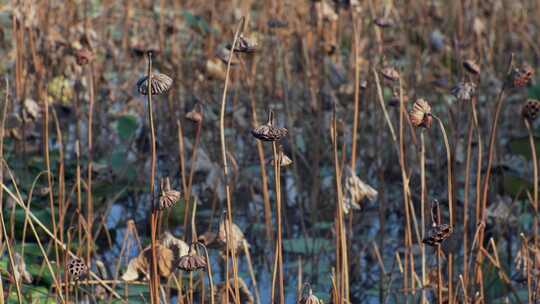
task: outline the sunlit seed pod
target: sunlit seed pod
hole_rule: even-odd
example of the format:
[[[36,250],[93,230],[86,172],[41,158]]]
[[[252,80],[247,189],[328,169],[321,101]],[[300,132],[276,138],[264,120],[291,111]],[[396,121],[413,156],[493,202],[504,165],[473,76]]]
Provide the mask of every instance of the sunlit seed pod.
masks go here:
[[[440,224],[431,228],[429,232],[428,236],[423,239],[422,242],[426,244],[434,247],[441,243],[445,240],[449,238],[453,232],[453,228],[447,224]]]
[[[423,99],[418,99],[414,104],[412,109],[409,113],[409,117],[411,122],[414,127],[419,127],[430,128],[432,123],[432,119],[431,108],[427,101]]]
[[[82,259],[78,258],[73,258],[68,262],[67,266],[67,270],[71,279],[75,281],[77,281],[88,273],[88,268]]]
[[[538,100],[532,99],[528,99],[522,108],[522,114],[523,118],[528,119],[526,120],[532,121],[536,119],[540,110],[540,101]]]
[[[160,95],[167,92],[171,88],[173,80],[168,76],[164,74],[159,73],[151,75],[151,95]],[[148,77],[144,75],[137,83],[137,87],[139,92],[143,95],[147,95],[148,85]]]
[[[476,84],[475,84],[471,82],[461,82],[454,86],[451,90],[451,94],[455,96],[458,100],[462,100],[464,101],[471,100],[475,93],[476,89]]]
[[[471,60],[465,60],[463,63],[463,67],[470,73],[476,75],[480,74],[481,69],[480,68],[480,67],[475,61]]]
[[[511,88],[520,88],[525,86],[528,85],[531,80],[534,73],[534,70],[529,65],[525,65],[523,66],[518,68],[514,68],[510,73],[509,80],[509,84]]]
[[[382,76],[386,79],[390,81],[397,81],[399,78],[399,73],[395,68],[391,67],[386,67],[381,70],[381,72]]]

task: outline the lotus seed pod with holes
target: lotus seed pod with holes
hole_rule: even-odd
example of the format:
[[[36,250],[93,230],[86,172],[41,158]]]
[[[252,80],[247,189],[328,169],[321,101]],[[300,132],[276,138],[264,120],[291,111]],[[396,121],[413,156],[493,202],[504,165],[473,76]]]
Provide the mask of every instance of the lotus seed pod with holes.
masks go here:
[[[76,281],[78,280],[87,274],[88,270],[88,268],[81,258],[74,258],[69,261],[67,266],[67,270],[72,280]]]
[[[522,108],[522,116],[526,119],[532,121],[536,119],[540,110],[540,100],[530,99],[526,101],[526,102]]]

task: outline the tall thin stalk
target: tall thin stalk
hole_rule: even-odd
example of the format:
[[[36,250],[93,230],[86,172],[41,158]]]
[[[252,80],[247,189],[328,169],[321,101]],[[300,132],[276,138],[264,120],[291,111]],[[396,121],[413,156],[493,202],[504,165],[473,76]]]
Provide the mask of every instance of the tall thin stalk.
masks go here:
[[[336,224],[337,228],[336,235],[336,265],[338,288],[337,292],[338,298],[338,303],[349,303],[349,289],[348,285],[349,275],[347,249],[347,242],[345,230],[345,225],[343,215],[343,200],[340,165],[338,153],[338,140],[337,125],[336,112],[334,107],[331,131],[335,171],[336,187],[337,198],[336,201],[337,206],[336,211]]]
[[[229,172],[227,158],[225,135],[225,129],[224,120],[226,103],[227,91],[229,82],[231,62],[239,35],[244,27],[245,18],[242,17],[236,29],[227,64],[226,74],[224,87],[222,97],[220,115],[220,134],[221,150],[223,166],[227,204],[227,214],[228,226],[231,227],[233,222],[232,217],[232,204],[231,191],[229,181]],[[239,304],[239,294],[238,277],[235,250],[235,246],[231,246],[231,257],[233,265],[233,275],[235,295],[235,300],[237,304]],[[226,277],[226,290],[229,290],[230,283],[229,282],[229,274],[227,270]],[[230,244],[230,233],[227,233],[227,243]],[[228,266],[228,258],[226,263]],[[227,250],[227,256],[229,253]],[[227,299],[228,304],[228,296]]]
[[[421,130],[420,135],[420,143],[421,147],[420,154],[420,161],[421,183],[421,197],[420,195],[421,203],[421,236],[424,240],[426,236],[425,229],[425,210],[426,188],[425,161],[425,149],[424,134],[424,130]],[[426,292],[425,288],[423,287],[427,285],[426,255],[425,257],[425,245],[422,241],[420,244],[421,254],[422,281],[422,304],[427,303]]]
[[[197,244],[199,245],[204,249],[206,261],[207,261],[207,274],[209,282],[210,288],[210,304],[214,304],[214,296],[215,296],[213,280],[212,275],[212,271],[211,264],[209,256],[208,251],[205,245],[199,242]]]
[[[351,167],[354,173],[356,168],[357,142],[357,136],[359,120],[360,81],[359,51],[358,48],[359,47],[358,40],[358,28],[357,21],[354,17],[354,12],[352,21],[353,25],[353,34],[354,66],[354,76],[355,74],[354,83],[354,114],[353,125],[352,140],[351,163]]]
[[[274,164],[274,181],[275,185],[276,205],[277,232],[276,247],[277,271],[279,275],[279,293],[280,295],[279,304],[285,304],[284,287],[283,262],[282,251],[282,235],[281,194],[281,171],[280,173],[281,156],[277,148],[277,143],[273,140],[272,145]]]
[[[196,127],[195,142],[192,148],[192,153],[190,163],[190,169],[188,178],[187,183],[187,188],[183,188],[185,189],[184,199],[185,197],[186,207],[184,213],[184,231],[186,231],[188,220],[188,215],[190,214],[191,202],[191,196],[194,174],[196,166],[198,146],[199,146],[202,126],[203,120],[196,122]],[[183,156],[183,138],[179,138],[179,141],[182,146],[180,152]],[[184,174],[183,166],[185,166],[182,159],[181,170],[182,174]],[[182,130],[179,129],[180,135]],[[203,116],[201,110],[201,118]],[[180,128],[180,123],[178,127]],[[185,179],[185,177],[182,178]]]
[[[469,121],[468,125],[467,138],[466,159],[465,166],[465,178],[463,206],[463,267],[462,276],[460,276],[460,281],[464,289],[464,293],[467,294],[468,270],[468,261],[467,257],[468,247],[468,236],[469,212],[470,214],[469,205],[470,179],[471,177],[470,170],[471,172],[472,152],[472,144],[473,132],[475,124],[474,120],[474,116],[471,109],[469,116]],[[474,108],[476,97],[471,100],[471,107]]]
[[[489,140],[488,153],[488,160],[486,170],[482,184],[482,197],[480,209],[481,210],[480,219],[481,223],[485,221],[487,207],[488,193],[490,182],[489,184],[493,162],[498,123],[507,87],[507,83],[505,81],[498,95],[496,103],[495,115],[492,122]],[[476,276],[476,282],[480,284],[480,292],[483,298],[484,292],[482,274],[482,267],[483,255],[481,250],[478,250],[477,257],[477,265],[475,270]],[[478,243],[479,249],[483,249],[484,235],[484,225],[479,234],[479,241]],[[507,71],[505,75],[508,75],[513,65],[514,54],[512,54],[508,65]]]
[[[526,119],[524,119],[524,123],[527,129],[530,147],[531,149],[531,156],[533,164],[533,208],[534,212],[533,221],[533,236],[535,248],[538,248],[538,188],[538,162],[535,143],[533,133],[530,122]]]
[[[7,233],[6,226],[4,221],[3,210],[3,192],[4,191],[0,190],[0,218],[2,226],[0,228],[2,231],[0,238],[0,241],[4,241],[6,245],[8,253],[9,261],[11,269],[15,270],[14,257],[13,251],[10,240]],[[2,108],[2,114],[0,124],[0,159],[3,159],[4,154],[3,150],[5,131],[5,125],[7,110],[9,99],[9,82],[6,76],[5,83],[5,97],[4,102]],[[23,298],[22,296],[20,283],[18,279],[14,277],[15,281],[15,285],[17,294],[18,302],[22,303]],[[3,183],[3,177],[4,167],[3,160],[0,164],[0,182]],[[0,297],[3,301],[4,294],[2,293]],[[13,234],[12,237],[16,237]],[[54,272],[52,275],[54,276]],[[2,289],[3,292],[3,286]]]
[[[157,221],[157,209],[155,199],[155,188],[156,166],[157,159],[156,150],[156,140],[153,114],[152,93],[151,82],[152,84],[152,52],[147,52],[148,65],[147,66],[147,101],[148,115],[150,127],[151,143],[151,172],[149,188],[149,193],[151,197],[151,219],[150,223],[151,235],[151,255],[152,259],[151,266],[151,275],[150,288],[151,302],[154,304],[159,304],[159,279],[157,263],[157,243],[156,239]]]
[[[411,251],[412,242],[411,219],[411,210],[409,202],[408,189],[408,180],[406,172],[405,155],[404,128],[404,116],[405,112],[403,98],[403,94],[402,81],[400,76],[399,81],[400,102],[399,111],[399,161],[402,178],[403,195],[403,199],[405,210],[405,227],[404,231],[405,251],[404,276],[403,286],[406,293],[408,292],[409,284],[408,286],[409,265],[411,272],[411,284],[414,285],[414,256]],[[410,265],[408,262],[410,257]]]
[[[451,152],[448,137],[443,123],[437,116],[433,115],[434,118],[438,121],[443,137],[445,147],[446,151],[447,161],[447,186],[448,200],[449,220],[449,224],[452,229],[454,224],[453,199],[452,172],[452,163]],[[451,301],[452,289],[452,272],[453,258],[453,254],[450,252],[448,255],[448,291],[450,296],[449,298]],[[439,244],[438,249],[438,256],[442,251]]]
[[[88,156],[87,163],[87,179],[86,186],[87,190],[86,201],[86,216],[87,214],[86,223],[87,227],[86,231],[87,235],[86,238],[86,265],[91,268],[91,260],[93,248],[93,220],[94,215],[93,208],[92,182],[93,164],[93,119],[95,95],[94,94],[94,75],[92,62],[90,62],[87,71],[87,80],[89,87],[88,119],[87,134],[87,150]],[[51,189],[50,193],[52,193]]]

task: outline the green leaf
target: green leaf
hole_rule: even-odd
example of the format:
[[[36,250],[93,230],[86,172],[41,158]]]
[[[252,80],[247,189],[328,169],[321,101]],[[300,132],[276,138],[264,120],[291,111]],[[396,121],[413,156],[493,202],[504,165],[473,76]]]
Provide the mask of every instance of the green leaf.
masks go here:
[[[520,191],[528,189],[532,189],[532,184],[526,180],[520,177],[509,174],[505,174],[503,178],[503,188],[505,193],[514,197],[520,193]]]
[[[530,160],[532,155],[529,141],[528,137],[523,137],[519,138],[516,138],[511,140],[509,144],[510,144],[510,148],[513,153],[516,154],[521,155],[527,159]],[[537,156],[539,152],[540,154],[540,138],[534,137],[535,145],[537,153]]]
[[[126,157],[126,153],[120,150],[116,150],[112,152],[111,159],[111,165],[113,172],[118,173],[116,174],[123,173],[124,171],[127,167],[128,163]]]
[[[119,136],[122,140],[127,140],[133,137],[136,131],[138,127],[138,123],[136,117],[132,115],[124,115],[117,120],[116,125],[116,130]]]
[[[528,88],[528,97],[534,99],[540,99],[540,83],[537,83],[537,84]]]

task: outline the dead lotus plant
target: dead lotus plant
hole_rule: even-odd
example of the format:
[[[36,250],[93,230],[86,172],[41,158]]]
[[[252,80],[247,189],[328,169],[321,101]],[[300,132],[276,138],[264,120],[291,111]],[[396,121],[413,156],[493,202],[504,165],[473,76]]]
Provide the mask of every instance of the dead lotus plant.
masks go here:
[[[181,256],[178,262],[178,268],[184,271],[189,272],[206,269],[207,265],[206,258],[198,254],[195,249],[195,244],[191,244],[188,254]]]
[[[162,210],[170,208],[176,204],[180,199],[181,194],[179,191],[171,189],[170,181],[168,177],[166,178],[161,180],[161,187],[159,202],[159,209]]]
[[[288,131],[286,128],[276,127],[273,124],[273,114],[271,110],[266,123],[253,129],[251,132],[254,137],[258,139],[263,141],[267,141],[271,142],[278,141],[287,135]]]
[[[237,254],[242,251],[243,243],[246,242],[244,234],[238,225],[237,226],[234,222],[229,229],[229,224],[226,218],[227,217],[223,217],[219,225],[217,237],[216,239],[219,244],[221,244],[222,250],[226,250],[228,239],[232,242],[228,245],[230,251],[233,246]],[[230,236],[227,235],[230,230]]]

